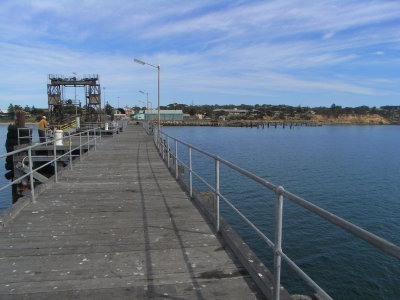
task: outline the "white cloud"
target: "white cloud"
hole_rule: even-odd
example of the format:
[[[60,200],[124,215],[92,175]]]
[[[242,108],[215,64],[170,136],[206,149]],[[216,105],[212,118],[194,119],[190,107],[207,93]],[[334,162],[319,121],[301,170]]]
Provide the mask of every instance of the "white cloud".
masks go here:
[[[156,71],[150,68],[133,64],[132,59],[136,57],[161,66],[162,82],[162,92],[168,95],[192,91],[257,97],[304,92],[317,94],[335,92],[371,97],[388,93],[376,78],[389,80],[385,74],[358,73],[357,67],[371,65],[371,61],[364,59],[374,53],[375,63],[390,68],[400,64],[386,55],[388,48],[394,48],[400,42],[399,27],[394,21],[400,17],[400,3],[393,1],[342,2],[334,1],[304,1],[299,4],[289,0],[271,1],[245,1],[216,3],[212,1],[192,1],[188,3],[180,1],[83,1],[55,1],[40,0],[27,3],[4,0],[0,6],[0,75],[4,79],[0,86],[3,91],[0,100],[11,98],[20,101],[21,81],[27,88],[27,97],[46,105],[46,78],[49,73],[99,73],[110,99],[114,99],[118,96],[130,101],[141,97],[136,94],[138,89],[147,89],[155,96]],[[358,80],[350,80],[355,75]]]

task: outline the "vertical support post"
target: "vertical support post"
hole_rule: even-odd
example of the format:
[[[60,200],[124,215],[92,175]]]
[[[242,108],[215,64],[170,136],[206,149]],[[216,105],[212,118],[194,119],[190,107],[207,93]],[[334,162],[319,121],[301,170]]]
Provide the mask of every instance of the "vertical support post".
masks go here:
[[[167,136],[167,164],[169,170],[170,167],[170,153],[169,140],[169,136]]]
[[[216,214],[217,220],[216,229],[218,233],[220,229],[220,199],[219,195],[220,191],[220,163],[218,157],[215,160],[215,186],[216,206]]]
[[[160,109],[160,65],[157,66],[158,80],[158,130],[157,132],[159,138],[160,134],[161,129],[160,131],[161,124],[160,113],[160,111],[161,107]]]
[[[90,132],[88,129],[87,134],[87,155],[89,155],[90,145]]]
[[[162,151],[161,147],[162,143],[161,131],[158,135],[158,151]]]
[[[282,193],[284,187],[280,186],[275,189],[276,195],[275,220],[275,232],[274,255],[274,289],[273,293],[274,295],[273,300],[280,300],[280,290],[281,268],[281,255],[282,247],[281,249],[282,235],[282,227],[283,205],[283,197]]]
[[[30,181],[31,196],[32,202],[36,202],[35,195],[34,186],[33,169],[32,152],[30,147],[28,150],[29,163]]]
[[[69,162],[71,171],[73,169],[72,162],[72,138],[70,134],[69,137]]]
[[[162,141],[162,157],[165,162],[165,139],[160,140]]]
[[[95,127],[94,129],[94,151],[98,150],[97,149],[97,132]]]
[[[79,144],[80,156],[79,158],[81,161],[82,157],[82,132],[80,132],[79,135]]]
[[[57,161],[56,144],[56,139],[54,136],[53,144],[54,160],[54,170],[55,182],[58,182],[58,174]]]
[[[178,169],[178,143],[176,139],[175,142],[175,176],[177,180],[179,178]]]
[[[193,196],[193,183],[192,166],[192,149],[193,148],[189,147],[189,192],[191,199]]]

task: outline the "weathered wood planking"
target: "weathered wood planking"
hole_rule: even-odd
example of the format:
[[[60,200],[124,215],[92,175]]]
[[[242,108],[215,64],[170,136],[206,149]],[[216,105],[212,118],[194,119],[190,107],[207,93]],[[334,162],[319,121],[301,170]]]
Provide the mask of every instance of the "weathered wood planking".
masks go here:
[[[151,138],[138,125],[129,125],[124,132],[110,139],[104,139],[96,152],[91,152],[85,160],[75,163],[73,170],[65,170],[60,180],[39,196],[37,203],[31,203],[6,227],[0,231],[0,299],[68,299],[74,297],[88,299],[256,299],[262,298],[244,269],[234,262],[231,254],[226,251],[192,203],[174,180],[157,154]]]

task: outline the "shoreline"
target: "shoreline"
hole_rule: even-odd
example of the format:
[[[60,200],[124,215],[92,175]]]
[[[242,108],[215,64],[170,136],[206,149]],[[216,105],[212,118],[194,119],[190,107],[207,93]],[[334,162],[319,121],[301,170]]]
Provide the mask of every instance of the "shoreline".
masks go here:
[[[282,126],[286,127],[313,126],[355,126],[371,126],[400,125],[399,123],[395,123],[363,122],[328,122],[309,120],[250,120],[230,121],[226,121],[218,120],[220,121],[210,120],[185,120],[181,121],[161,121],[161,125],[166,126],[200,126],[223,127],[256,127],[265,126],[269,127]]]
[[[200,122],[197,120],[195,121],[161,121],[161,126],[200,126],[223,127],[255,127],[270,124],[268,125],[274,127],[276,122],[281,127],[283,123],[285,127],[286,126],[349,126],[399,126],[399,123],[389,123],[385,124],[375,123],[369,123],[355,122],[351,123],[343,122],[322,122],[298,121],[258,121],[244,120],[240,122],[209,121],[205,122]],[[14,122],[0,122],[0,126],[4,126],[13,125]],[[25,125],[37,125],[37,122],[26,122]]]

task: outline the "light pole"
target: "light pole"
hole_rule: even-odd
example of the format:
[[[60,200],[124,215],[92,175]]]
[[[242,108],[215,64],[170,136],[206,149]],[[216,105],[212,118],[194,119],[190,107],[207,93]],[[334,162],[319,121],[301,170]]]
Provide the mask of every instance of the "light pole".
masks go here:
[[[144,101],[140,100],[138,100],[138,102],[143,104],[144,107],[145,105]],[[147,108],[146,107],[146,109],[147,109]]]
[[[76,117],[77,115],[77,110],[76,95],[76,86],[77,74],[76,72],[72,72],[74,75],[75,81],[74,79],[75,83],[74,85],[75,93],[75,97],[74,104],[76,108],[75,111],[76,109]]]
[[[158,73],[158,128],[157,132],[159,138],[160,132],[160,65],[158,65],[156,66],[138,59],[135,58],[134,61],[135,62],[142,65],[148,65],[157,69]]]
[[[147,110],[149,106],[148,107],[149,102],[148,97],[148,92],[146,92],[139,90],[140,93],[145,94],[146,94],[147,98],[146,107]]]

